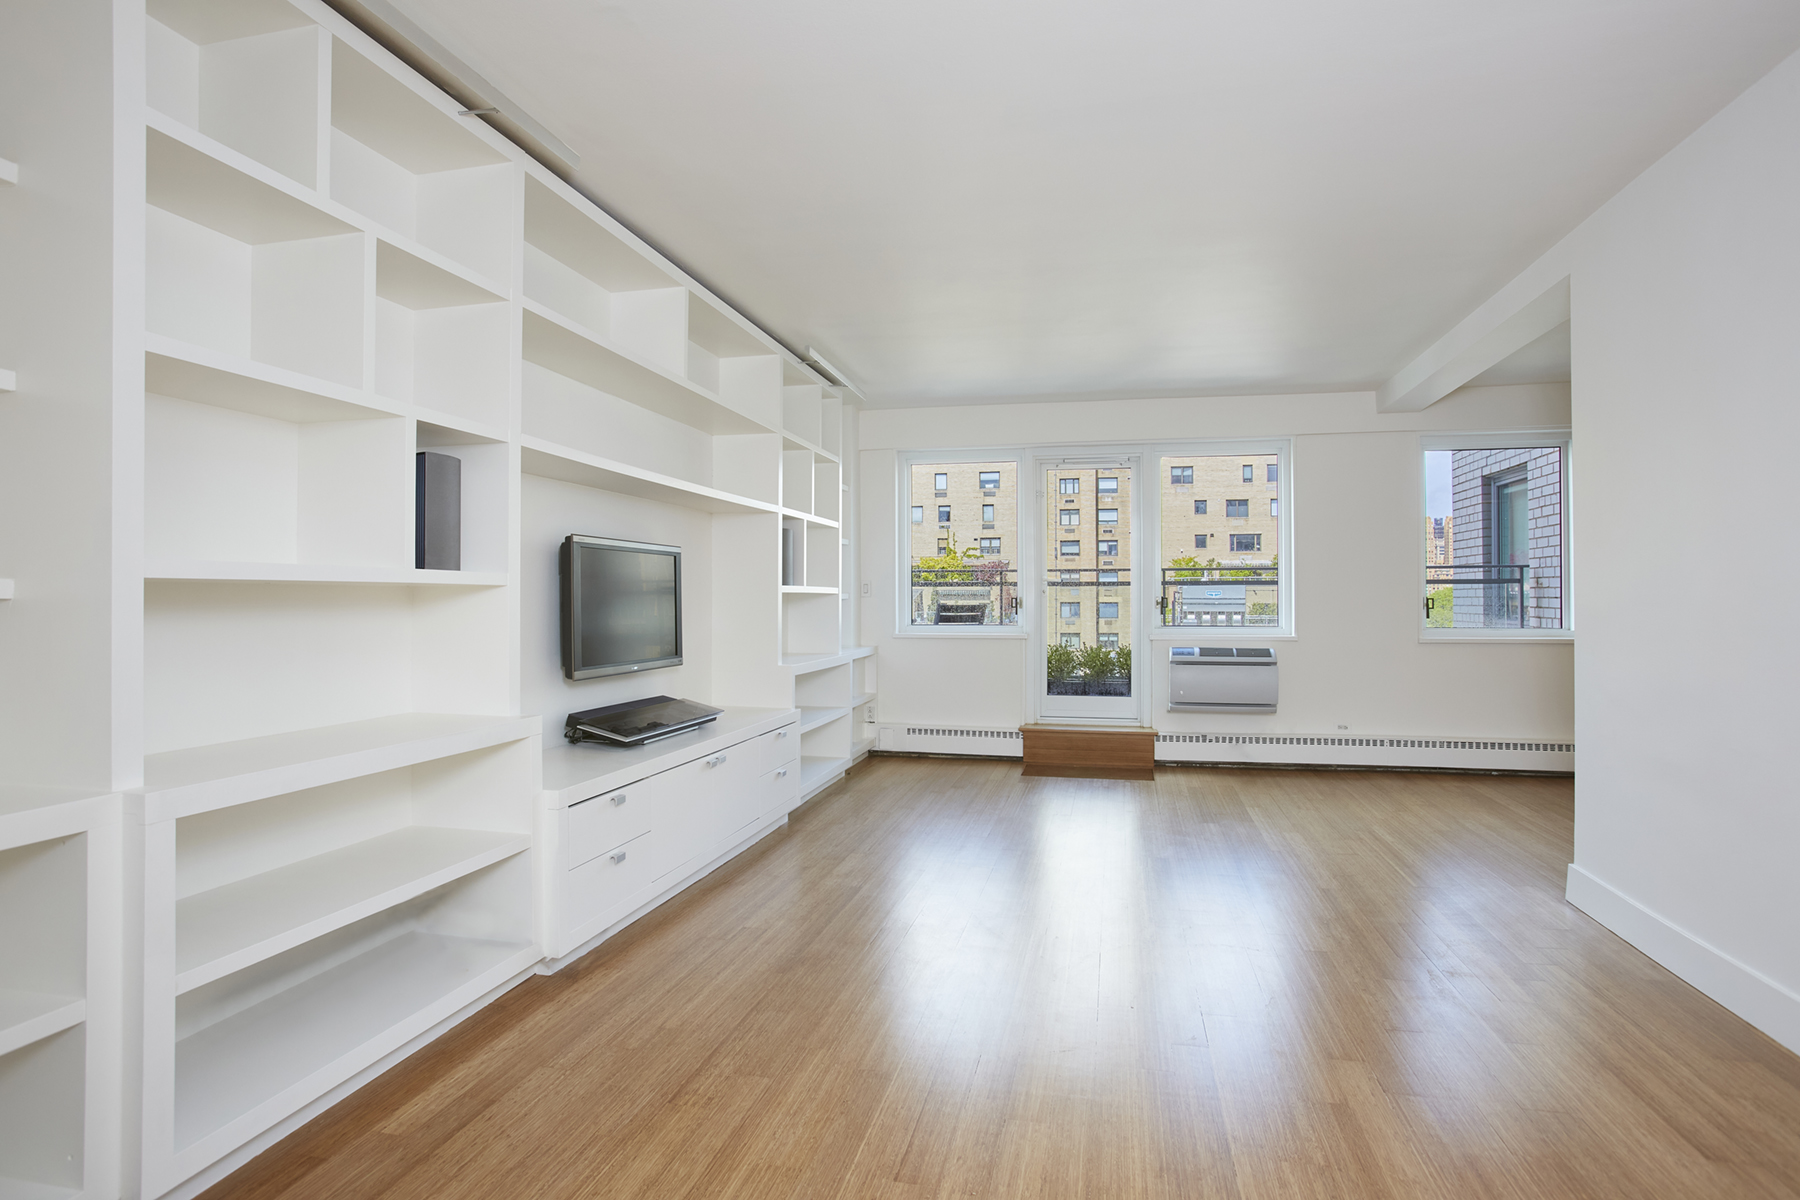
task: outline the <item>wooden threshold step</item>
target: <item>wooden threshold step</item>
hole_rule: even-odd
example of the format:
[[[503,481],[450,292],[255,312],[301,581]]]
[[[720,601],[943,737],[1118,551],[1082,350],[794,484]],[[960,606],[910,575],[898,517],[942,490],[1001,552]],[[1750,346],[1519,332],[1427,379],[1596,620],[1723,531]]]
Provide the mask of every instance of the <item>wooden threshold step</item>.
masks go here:
[[[1128,780],[1154,780],[1155,729],[1135,726],[1116,728],[1046,724],[1020,725],[1023,741],[1024,777],[1096,778]]]

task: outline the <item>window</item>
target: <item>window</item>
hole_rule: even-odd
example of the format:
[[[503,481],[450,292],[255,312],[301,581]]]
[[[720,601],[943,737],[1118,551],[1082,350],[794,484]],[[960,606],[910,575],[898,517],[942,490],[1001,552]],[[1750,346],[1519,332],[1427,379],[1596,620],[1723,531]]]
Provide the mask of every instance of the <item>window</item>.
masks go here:
[[[1018,620],[1018,564],[1001,559],[1002,548],[1016,536],[1017,463],[1012,461],[956,463],[921,461],[906,466],[908,520],[900,531],[910,569],[902,573],[903,628],[940,627],[1016,627]],[[982,504],[978,526],[974,504],[944,498],[972,496],[978,485],[995,494]],[[1005,512],[1004,523],[995,519]]]
[[[1068,495],[1079,494],[1079,478],[1059,478],[1059,494]]]
[[[1115,602],[1097,602],[1097,616],[1099,620],[1117,620],[1119,613],[1119,604]]]
[[[1058,512],[1059,524],[1063,526],[1077,526],[1080,522],[1080,514],[1078,509],[1065,509]]]
[[[1081,602],[1061,602],[1059,606],[1061,619],[1065,621],[1079,620],[1080,614]]]
[[[1065,582],[1079,583],[1081,580],[1081,570],[1060,570],[1059,575],[1060,581]]]
[[[1116,525],[1118,521],[1118,509],[1114,508],[1110,509],[1098,509],[1098,523],[1104,525]]]
[[[1118,540],[1103,540],[1098,542],[1098,554],[1104,557],[1115,557],[1118,553]]]
[[[1082,645],[1079,633],[1064,633],[1060,635],[1061,644],[1068,647],[1078,648]]]
[[[1073,540],[1060,541],[1060,555],[1066,557],[1075,557],[1080,555],[1080,542]]]
[[[1286,632],[1278,554],[1281,452],[1254,448],[1217,454],[1165,455],[1160,460],[1173,489],[1162,496],[1158,573],[1151,577],[1138,570],[1139,579],[1157,589],[1146,601],[1154,605],[1159,626],[1225,626]],[[1263,497],[1246,495],[1260,479],[1272,484]],[[1182,482],[1192,482],[1192,493],[1218,498],[1211,500],[1180,494]],[[1225,518],[1238,533],[1225,532],[1211,514]],[[1266,518],[1261,507],[1266,498],[1270,506]],[[1244,498],[1227,499],[1234,491]],[[1220,574],[1222,567],[1236,574]]]
[[[1098,477],[1096,489],[1099,494],[1106,495],[1116,495],[1119,490],[1119,479],[1115,477]]]
[[[1426,515],[1422,542],[1426,566],[1424,622],[1427,629],[1554,630],[1565,629],[1563,482],[1566,446],[1546,446],[1429,450],[1425,451]]]
[[[1119,635],[1116,633],[1103,633],[1099,635],[1099,643],[1102,648],[1113,650],[1117,650],[1119,643]]]
[[[1119,582],[1119,572],[1116,570],[1100,570],[1097,574],[1099,583],[1115,583]]]

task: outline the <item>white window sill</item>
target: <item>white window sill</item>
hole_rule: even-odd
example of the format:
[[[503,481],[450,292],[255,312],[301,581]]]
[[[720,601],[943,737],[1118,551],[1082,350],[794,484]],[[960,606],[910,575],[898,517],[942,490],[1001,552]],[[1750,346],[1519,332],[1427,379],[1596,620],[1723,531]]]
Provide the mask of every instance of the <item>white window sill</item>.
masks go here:
[[[1262,629],[1222,626],[1156,626],[1150,631],[1149,640],[1154,643],[1187,643],[1199,640],[1249,641],[1294,640],[1298,637],[1291,629],[1274,628]]]
[[[983,638],[1024,640],[1026,636],[1024,631],[1014,628],[972,626],[954,630],[939,626],[925,626],[914,628],[903,628],[896,631],[894,636],[901,638],[961,639]]]
[[[1420,644],[1540,644],[1573,643],[1575,639],[1574,632],[1569,630],[1557,631],[1542,630],[1513,633],[1502,631],[1453,630],[1440,634],[1421,630],[1418,640]]]

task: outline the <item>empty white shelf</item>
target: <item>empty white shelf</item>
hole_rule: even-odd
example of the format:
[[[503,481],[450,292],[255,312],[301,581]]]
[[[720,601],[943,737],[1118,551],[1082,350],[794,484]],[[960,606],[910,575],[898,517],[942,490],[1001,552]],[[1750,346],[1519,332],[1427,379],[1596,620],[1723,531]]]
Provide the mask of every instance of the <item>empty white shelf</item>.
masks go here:
[[[185,992],[443,885],[529,848],[528,834],[431,827],[409,827],[185,898],[176,904],[176,992]]]
[[[390,417],[400,415],[400,408],[367,392],[156,334],[145,334],[145,388],[149,392],[297,423]]]
[[[383,232],[377,240],[377,295],[412,310],[501,302],[503,298],[493,286],[446,257],[394,234]]]
[[[410,931],[180,1040],[175,1049],[175,1145],[182,1149],[242,1119],[248,1126],[265,1127],[505,980],[486,977],[532,949],[528,943],[479,941]]]
[[[837,520],[823,517],[799,510],[784,508],[781,511],[784,516],[799,520],[807,523],[836,528],[840,528]]]
[[[855,647],[829,653],[789,655],[780,660],[781,666],[790,669],[797,675],[811,673],[867,657],[873,653],[873,647]]]
[[[682,377],[647,363],[533,300],[524,303],[523,357],[549,370],[712,434],[767,433],[769,429],[725,404],[718,396]]]
[[[851,699],[850,707],[853,708],[859,707],[872,701],[876,698],[876,692],[864,692],[855,694]]]
[[[776,506],[640,468],[633,467],[532,436],[521,437],[521,470],[527,474],[715,513],[777,512]]]
[[[146,181],[148,203],[251,245],[355,232],[357,226],[321,208],[317,197],[253,160],[152,111],[148,113]]]
[[[801,718],[796,731],[803,734],[835,720],[849,715],[851,709],[838,707],[800,707]]]
[[[409,713],[145,756],[145,819],[170,819],[424,762],[531,736],[542,728],[537,718]]]
[[[837,587],[788,585],[783,585],[780,590],[784,594],[834,595],[839,591]]]
[[[848,757],[820,757],[808,756],[802,758],[800,789],[803,798],[813,790],[840,775],[852,764]]]
[[[0,1055],[4,1055],[69,1028],[85,1019],[86,1007],[83,998],[0,988]]]
[[[504,586],[508,580],[503,571],[469,571],[423,570],[408,567],[223,561],[162,561],[146,563],[145,579],[202,581],[206,580],[360,584],[413,584],[485,587]]]
[[[812,452],[816,461],[839,462],[838,456],[819,445],[792,432],[784,429],[782,433],[784,443],[783,450],[804,450]]]

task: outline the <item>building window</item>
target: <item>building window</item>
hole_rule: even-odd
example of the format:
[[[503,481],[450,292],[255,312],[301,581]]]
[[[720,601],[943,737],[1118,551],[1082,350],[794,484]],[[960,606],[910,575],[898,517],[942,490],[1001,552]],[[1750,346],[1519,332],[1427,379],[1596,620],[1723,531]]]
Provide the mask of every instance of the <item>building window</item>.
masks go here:
[[[1059,478],[1059,493],[1065,495],[1079,494],[1079,478]]]
[[[1564,476],[1567,450],[1563,445],[1469,450],[1431,450],[1424,453],[1427,504],[1424,540],[1426,571],[1424,622],[1428,628],[1465,629],[1555,630],[1565,628]]]
[[[1279,502],[1277,498],[1271,498],[1269,501],[1269,514],[1272,518],[1279,516]]]
[[[1018,468],[1016,462],[945,463],[924,461],[907,466],[907,521],[901,529],[910,569],[902,574],[901,588],[905,627],[947,627],[1014,626],[1018,624],[1018,564],[1001,559],[1002,547],[1016,538]],[[972,497],[978,485],[994,495],[984,497],[977,523],[977,504],[944,497]],[[962,566],[964,558],[974,559],[979,553],[980,565]]]
[[[1215,509],[1213,501],[1182,495],[1162,498],[1158,571],[1153,577],[1143,573],[1144,563],[1137,563],[1137,580],[1158,590],[1150,597],[1162,626],[1221,625],[1278,629],[1283,625],[1282,582],[1278,580],[1279,522],[1262,518],[1261,499],[1271,500],[1271,519],[1280,512],[1274,486],[1264,498],[1224,499],[1234,492],[1248,492],[1257,479],[1280,481],[1280,453],[1240,452],[1226,454],[1166,455],[1159,460],[1171,479],[1192,479],[1194,493],[1222,498],[1224,507]],[[1215,573],[1227,551],[1246,557],[1231,567],[1246,573],[1229,578]],[[1215,512],[1246,533],[1236,535],[1216,527],[1221,523],[1208,518]]]
[[[1099,635],[1099,643],[1102,648],[1113,650],[1117,650],[1119,645],[1119,635],[1116,633],[1103,633]]]
[[[1060,581],[1079,584],[1081,580],[1081,570],[1060,570],[1059,575]]]
[[[1098,554],[1103,557],[1115,557],[1118,552],[1118,540],[1103,540],[1098,542]]]
[[[1097,616],[1099,620],[1117,620],[1119,613],[1119,604],[1115,602],[1097,602]]]
[[[1080,619],[1080,602],[1064,602],[1059,603],[1061,619],[1065,621],[1072,621]]]
[[[1170,481],[1172,485],[1191,485],[1194,481],[1194,469],[1190,464],[1170,467]]]
[[[1080,555],[1080,541],[1068,540],[1060,542],[1060,555],[1066,557],[1075,557]]]
[[[1103,583],[1117,583],[1119,580],[1119,572],[1116,570],[1100,570],[1098,573],[1098,582]]]
[[[1118,509],[1114,508],[1110,509],[1099,509],[1097,519],[1099,524],[1106,525],[1115,525],[1118,521]]]
[[[1076,509],[1065,509],[1058,512],[1059,524],[1063,526],[1075,526],[1079,525],[1080,512]]]
[[[1116,495],[1119,490],[1119,479],[1115,477],[1098,477],[1096,490],[1101,495]]]
[[[1064,633],[1060,635],[1061,644],[1068,647],[1078,648],[1082,645],[1079,633]]]

